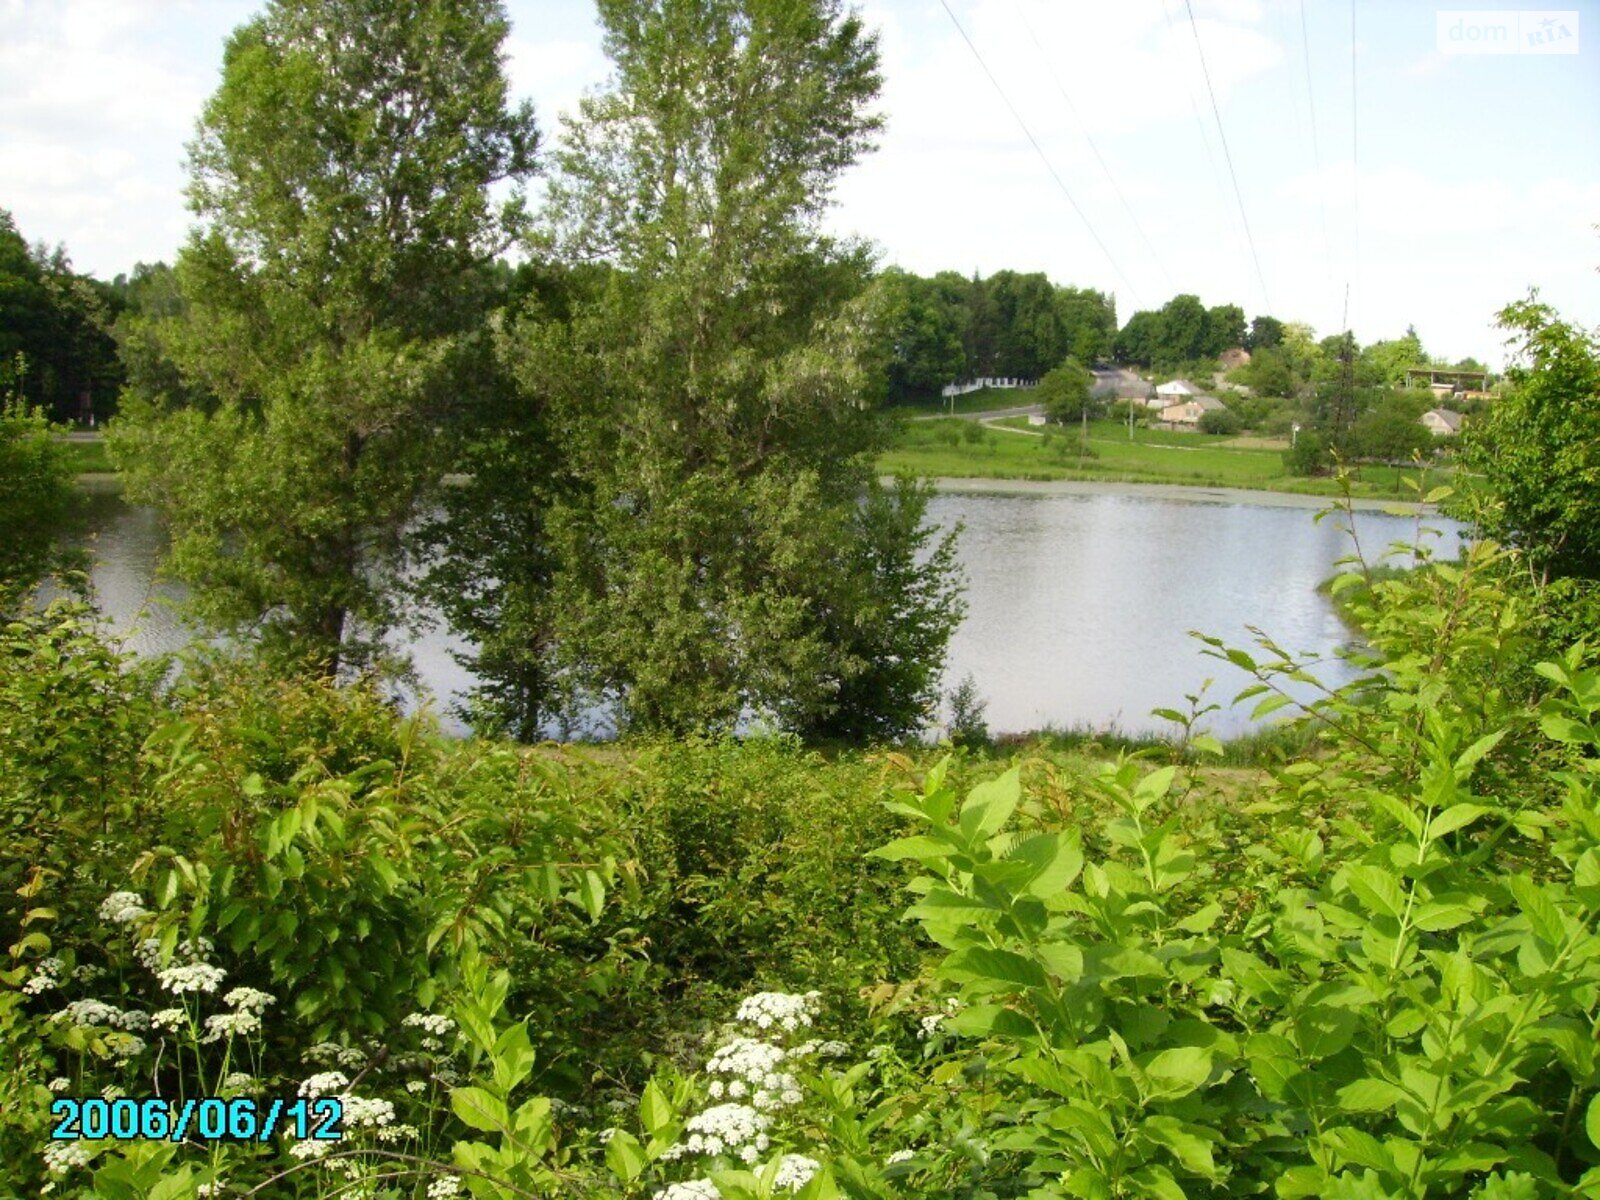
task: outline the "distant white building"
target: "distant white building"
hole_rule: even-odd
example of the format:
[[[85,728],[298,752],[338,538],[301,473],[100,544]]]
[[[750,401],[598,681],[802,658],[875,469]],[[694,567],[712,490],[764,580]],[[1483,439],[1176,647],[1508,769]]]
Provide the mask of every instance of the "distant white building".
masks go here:
[[[1155,390],[1156,395],[1171,404],[1187,398],[1203,394],[1202,389],[1186,379],[1175,379],[1158,385]]]
[[[944,398],[954,397],[985,389],[1005,389],[1028,388],[1035,387],[1038,381],[1011,377],[984,377],[961,383],[954,383],[943,386],[941,394]]]

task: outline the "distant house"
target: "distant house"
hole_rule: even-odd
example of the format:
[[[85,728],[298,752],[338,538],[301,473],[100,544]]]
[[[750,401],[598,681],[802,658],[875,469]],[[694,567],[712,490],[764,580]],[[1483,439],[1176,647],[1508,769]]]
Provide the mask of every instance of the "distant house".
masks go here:
[[[1028,415],[1028,422],[1030,426],[1043,426],[1047,424],[1048,417],[1043,413],[1032,413]]]
[[[1187,379],[1175,379],[1158,385],[1155,390],[1156,395],[1170,403],[1175,403],[1183,399],[1203,394],[1202,389]]]
[[[1102,367],[1092,368],[1094,379],[1090,395],[1097,400],[1112,401],[1126,399],[1149,400],[1154,392],[1152,386],[1131,370]]]
[[[1196,395],[1162,408],[1160,419],[1164,422],[1175,425],[1197,426],[1204,412],[1225,410],[1227,406],[1214,397],[1207,395]]]
[[[1233,347],[1223,351],[1219,358],[1221,368],[1225,371],[1230,371],[1249,364],[1251,360],[1250,352],[1241,347]]]
[[[1454,436],[1459,433],[1462,425],[1463,417],[1461,413],[1443,408],[1435,408],[1423,414],[1419,421],[1436,437]]]

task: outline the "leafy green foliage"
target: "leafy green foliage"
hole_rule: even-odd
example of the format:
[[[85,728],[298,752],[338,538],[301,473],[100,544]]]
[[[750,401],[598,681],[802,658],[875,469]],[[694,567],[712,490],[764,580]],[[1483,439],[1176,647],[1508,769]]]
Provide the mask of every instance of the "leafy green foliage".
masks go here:
[[[235,32],[228,45],[221,86],[205,110],[191,156],[191,200],[207,226],[196,231],[176,265],[182,311],[134,329],[139,370],[112,448],[134,497],[161,507],[174,527],[172,570],[192,585],[199,614],[222,629],[265,629],[288,655],[309,657],[318,671],[338,668],[349,621],[360,638],[348,656],[366,661],[392,619],[404,528],[445,471],[435,438],[441,418],[473,377],[465,334],[479,327],[484,299],[480,268],[524,226],[519,185],[531,171],[535,134],[529,108],[509,109],[500,48],[509,26],[496,2],[379,4],[283,0]],[[503,180],[514,184],[509,201],[496,209],[488,191]]]
[[[30,410],[17,396],[0,396],[0,612],[4,612],[19,595],[24,595],[62,559],[57,540],[75,504],[70,457],[39,410]]]
[[[513,727],[526,732],[552,711],[605,706],[631,731],[729,730],[748,713],[815,737],[898,737],[922,726],[958,609],[952,543],[924,527],[925,492],[908,483],[884,490],[867,458],[886,433],[867,400],[885,296],[867,289],[868,258],[820,236],[815,225],[835,177],[866,147],[879,121],[867,108],[878,87],[876,40],[836,4],[728,3],[660,6],[620,1],[601,6],[607,49],[618,67],[612,91],[585,99],[552,181],[553,225],[568,256],[606,256],[618,269],[567,296],[564,315],[531,306],[500,345],[505,372],[517,381],[524,404],[481,432],[484,451],[508,457],[460,497],[461,549],[496,523],[465,506],[503,511],[517,534],[471,619],[497,628],[483,660]]]
[[[1078,421],[1084,418],[1087,410],[1092,410],[1091,393],[1094,377],[1080,362],[1069,359],[1050,371],[1040,380],[1032,398],[1036,402],[1044,405],[1047,413],[1054,422],[1063,423]]]
[[[1475,469],[1483,472],[1500,506],[1482,515],[1486,528],[1494,535],[1524,547],[1534,568],[1548,578],[1600,579],[1600,512],[1595,508],[1600,467],[1600,346],[1592,335],[1559,319],[1550,307],[1532,298],[1507,306],[1500,315],[1500,324],[1512,335],[1519,364],[1509,372],[1513,386],[1484,419],[1474,424],[1465,440],[1465,456]]]

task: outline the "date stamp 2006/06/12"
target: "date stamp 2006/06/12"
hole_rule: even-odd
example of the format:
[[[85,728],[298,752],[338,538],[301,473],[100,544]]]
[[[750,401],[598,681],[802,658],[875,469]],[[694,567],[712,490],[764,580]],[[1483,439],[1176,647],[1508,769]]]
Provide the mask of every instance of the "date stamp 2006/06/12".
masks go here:
[[[190,1098],[180,1102],[165,1098],[131,1099],[76,1098],[62,1097],[51,1102],[52,1139],[60,1141],[96,1141],[105,1139],[182,1141],[189,1140],[218,1141],[223,1140],[265,1142],[277,1133],[303,1140],[336,1141],[342,1139],[343,1101],[333,1097],[256,1100],[252,1099]]]

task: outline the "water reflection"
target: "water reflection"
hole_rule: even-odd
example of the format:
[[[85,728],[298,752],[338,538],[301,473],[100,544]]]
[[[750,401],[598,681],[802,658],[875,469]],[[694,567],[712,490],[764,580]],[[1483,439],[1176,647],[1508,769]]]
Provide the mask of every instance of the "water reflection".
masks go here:
[[[1349,536],[1338,519],[1314,523],[1311,509],[1254,505],[1226,495],[1214,500],[1114,494],[1046,496],[942,494],[931,501],[930,516],[943,528],[964,523],[959,557],[968,574],[968,614],[952,641],[947,684],[970,672],[986,702],[989,727],[996,733],[1080,725],[1138,731],[1162,728],[1150,709],[1183,706],[1183,696],[1214,676],[1213,699],[1228,699],[1246,683],[1240,672],[1202,655],[1192,629],[1248,644],[1247,626],[1259,626],[1287,649],[1330,659],[1348,635],[1317,586],[1350,550]],[[178,585],[155,578],[154,568],[166,546],[162,526],[152,511],[126,505],[115,491],[102,488],[84,493],[97,596],[113,628],[136,654],[179,649],[193,637],[172,607],[184,594]],[[405,640],[423,690],[441,716],[464,697],[474,681],[452,655],[466,644],[436,625]],[[1412,537],[1413,520],[1364,511],[1356,519],[1364,548]],[[1212,716],[1209,727],[1224,736],[1248,727],[1247,708]],[[1438,553],[1454,555],[1458,536],[1454,524],[1436,518],[1426,523],[1445,532]],[[1332,660],[1324,674],[1329,683],[1349,677],[1342,664]]]

